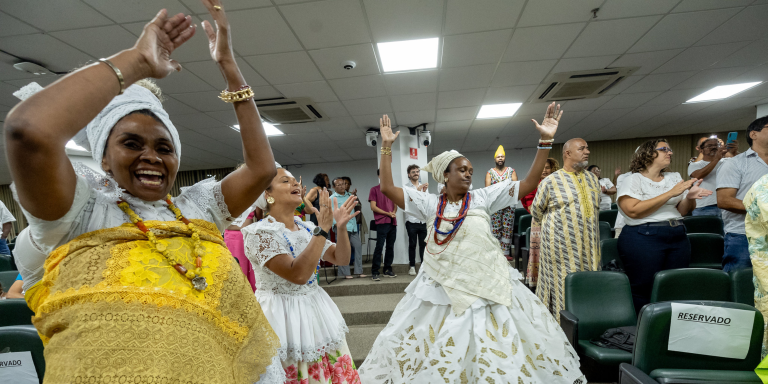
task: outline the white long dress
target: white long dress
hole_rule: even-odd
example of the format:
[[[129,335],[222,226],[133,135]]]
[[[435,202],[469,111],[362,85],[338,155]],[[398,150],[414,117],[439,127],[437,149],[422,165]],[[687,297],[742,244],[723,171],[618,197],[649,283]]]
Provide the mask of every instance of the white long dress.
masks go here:
[[[577,355],[553,317],[532,292],[521,283],[524,276],[509,266],[490,230],[490,214],[506,207],[515,207],[518,182],[509,180],[489,187],[472,191],[469,213],[454,239],[447,245],[437,245],[434,238],[434,222],[440,197],[405,188],[405,211],[427,222],[429,226],[427,250],[423,266],[416,278],[406,289],[406,295],[397,306],[388,324],[379,335],[359,371],[361,380],[364,384],[389,383],[587,383],[581,372]],[[444,217],[457,217],[460,204],[447,204]],[[443,223],[441,231],[451,228]]]

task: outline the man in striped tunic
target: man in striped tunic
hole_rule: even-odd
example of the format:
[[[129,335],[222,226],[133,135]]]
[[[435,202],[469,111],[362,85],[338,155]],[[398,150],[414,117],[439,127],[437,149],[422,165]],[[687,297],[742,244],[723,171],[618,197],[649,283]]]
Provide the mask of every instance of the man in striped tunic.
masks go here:
[[[590,153],[586,141],[577,137],[565,143],[563,147],[564,168],[545,178],[540,184],[535,198],[530,208],[533,219],[541,223],[539,279],[536,294],[559,322],[559,312],[564,309],[564,280],[569,273],[580,271],[595,271],[600,269],[599,225],[599,195],[601,190],[598,179],[593,173],[585,171]]]

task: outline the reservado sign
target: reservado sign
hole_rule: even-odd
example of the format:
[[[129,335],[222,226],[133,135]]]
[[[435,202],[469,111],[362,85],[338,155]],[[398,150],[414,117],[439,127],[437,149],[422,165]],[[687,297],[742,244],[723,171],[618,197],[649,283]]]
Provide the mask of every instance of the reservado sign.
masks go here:
[[[671,303],[672,311],[668,349],[673,351],[729,358],[744,359],[749,351],[749,343],[755,317],[755,313],[751,311],[729,308],[678,303]]]

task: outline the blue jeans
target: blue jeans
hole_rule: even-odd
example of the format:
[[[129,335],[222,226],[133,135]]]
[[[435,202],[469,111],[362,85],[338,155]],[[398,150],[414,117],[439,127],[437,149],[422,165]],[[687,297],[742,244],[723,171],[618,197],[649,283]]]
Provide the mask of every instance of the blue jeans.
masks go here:
[[[717,205],[708,205],[710,206],[698,207],[700,208],[695,208],[692,213],[692,216],[714,216],[721,217],[721,212]]]
[[[739,269],[751,268],[752,265],[748,248],[748,243],[746,235],[733,233],[726,233],[724,239],[723,271],[728,272]]]
[[[7,244],[7,240],[5,239],[0,239],[0,254],[9,255],[11,255],[11,252]]]

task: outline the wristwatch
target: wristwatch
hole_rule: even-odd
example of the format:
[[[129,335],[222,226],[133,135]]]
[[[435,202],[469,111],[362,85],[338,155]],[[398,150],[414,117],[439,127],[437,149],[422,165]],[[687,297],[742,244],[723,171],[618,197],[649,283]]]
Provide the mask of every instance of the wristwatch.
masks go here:
[[[326,238],[327,239],[329,239],[329,235],[326,231],[322,230],[322,228],[318,226],[317,226],[313,229],[312,234],[314,236],[322,236]]]

